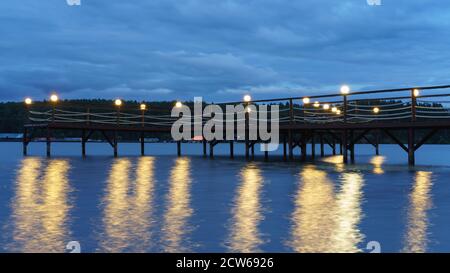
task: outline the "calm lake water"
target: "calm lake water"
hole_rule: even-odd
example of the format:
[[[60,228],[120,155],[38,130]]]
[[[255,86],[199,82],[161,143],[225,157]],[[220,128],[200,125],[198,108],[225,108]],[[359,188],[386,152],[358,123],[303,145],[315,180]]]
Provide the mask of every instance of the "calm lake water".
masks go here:
[[[184,157],[173,156],[176,152],[176,144],[146,144],[146,151],[151,156],[139,157],[139,144],[119,144],[119,158],[113,158],[111,148],[106,144],[88,144],[88,158],[80,158],[80,143],[57,143],[52,146],[54,155],[51,159],[44,158],[45,145],[41,143],[30,143],[30,157],[21,157],[21,143],[0,143],[0,225],[1,229],[0,250],[4,252],[65,252],[68,241],[79,241],[82,252],[365,252],[368,241],[379,241],[382,252],[450,252],[450,146],[430,145],[422,147],[417,154],[417,168],[406,167],[407,154],[394,145],[381,145],[382,156],[374,156],[373,148],[365,145],[357,146],[357,165],[344,166],[340,156],[327,156],[316,164],[295,162],[285,163],[278,157],[267,163],[257,158],[256,162],[247,162],[238,156],[234,161],[220,155],[213,160],[200,157],[201,145],[187,144],[183,146]],[[218,144],[215,154],[227,154],[229,146]],[[236,151],[244,151],[237,145]]]

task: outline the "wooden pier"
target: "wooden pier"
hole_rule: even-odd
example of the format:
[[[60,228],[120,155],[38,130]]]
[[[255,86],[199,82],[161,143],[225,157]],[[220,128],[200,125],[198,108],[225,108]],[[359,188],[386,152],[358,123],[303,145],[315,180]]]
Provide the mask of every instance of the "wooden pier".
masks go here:
[[[300,149],[300,160],[305,161],[308,156],[313,160],[317,157],[315,144],[319,144],[321,158],[325,155],[325,145],[329,146],[333,154],[342,154],[344,163],[355,163],[356,143],[367,143],[372,145],[376,154],[379,154],[380,138],[388,138],[403,149],[408,158],[409,165],[415,165],[415,152],[438,132],[450,128],[450,100],[446,100],[450,93],[444,93],[450,86],[446,85],[352,92],[344,90],[336,94],[302,97],[283,98],[224,103],[218,105],[279,105],[279,129],[284,161],[293,160],[296,148]],[[170,116],[170,108],[160,114],[148,114],[145,104],[139,109],[126,111],[121,105],[112,105],[108,112],[88,108],[82,112],[59,108],[57,102],[49,102],[48,110],[34,110],[32,104],[27,104],[29,112],[29,122],[24,125],[23,146],[23,154],[27,155],[27,146],[36,138],[46,138],[47,156],[51,156],[51,145],[54,131],[63,130],[78,131],[81,139],[81,155],[86,156],[86,144],[95,132],[99,132],[112,148],[114,156],[118,156],[119,133],[126,132],[134,134],[139,141],[141,155],[145,155],[144,137],[154,134],[170,134],[172,124],[179,118]],[[200,141],[203,148],[203,155],[207,156],[207,148],[209,144],[209,156],[213,158],[215,146],[221,143],[228,144],[230,157],[234,158],[235,142],[245,143],[245,158],[254,159],[255,143],[266,143],[258,138],[251,141],[248,136],[248,115],[246,112],[246,139]],[[177,141],[177,156],[182,155],[182,141]],[[269,152],[264,152],[264,159],[269,161]],[[308,155],[307,145],[311,145],[311,154]]]

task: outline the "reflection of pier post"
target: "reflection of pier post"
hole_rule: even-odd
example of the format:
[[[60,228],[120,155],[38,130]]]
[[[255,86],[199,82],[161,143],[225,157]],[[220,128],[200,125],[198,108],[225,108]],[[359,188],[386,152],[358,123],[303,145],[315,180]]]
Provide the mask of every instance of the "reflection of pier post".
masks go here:
[[[315,135],[314,131],[315,130],[311,131],[311,157],[314,161],[315,157]]]

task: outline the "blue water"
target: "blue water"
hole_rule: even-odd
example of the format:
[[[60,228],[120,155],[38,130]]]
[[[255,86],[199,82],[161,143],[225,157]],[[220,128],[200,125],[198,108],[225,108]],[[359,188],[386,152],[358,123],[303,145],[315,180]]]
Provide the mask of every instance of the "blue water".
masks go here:
[[[283,163],[278,156],[272,156],[270,162],[264,162],[258,155],[254,162],[248,162],[238,155],[234,161],[227,158],[228,146],[220,143],[215,150],[217,157],[213,160],[201,157],[202,147],[196,144],[183,144],[183,157],[172,156],[176,153],[176,144],[146,144],[146,151],[149,156],[139,158],[139,144],[119,144],[119,159],[112,158],[112,149],[105,143],[88,144],[88,158],[80,158],[80,143],[57,143],[52,146],[53,158],[45,159],[45,145],[41,143],[30,143],[30,157],[21,157],[21,143],[0,143],[0,225],[1,229],[0,250],[4,252],[66,252],[66,244],[71,241],[79,241],[83,252],[367,252],[367,242],[378,241],[382,252],[450,252],[450,177],[450,146],[426,145],[417,152],[417,168],[406,167],[406,153],[395,145],[381,145],[381,156],[374,156],[373,148],[367,145],[357,145],[357,164],[344,166],[340,156],[327,156],[318,160],[316,164],[296,162]],[[244,150],[238,145],[234,148],[238,154]]]

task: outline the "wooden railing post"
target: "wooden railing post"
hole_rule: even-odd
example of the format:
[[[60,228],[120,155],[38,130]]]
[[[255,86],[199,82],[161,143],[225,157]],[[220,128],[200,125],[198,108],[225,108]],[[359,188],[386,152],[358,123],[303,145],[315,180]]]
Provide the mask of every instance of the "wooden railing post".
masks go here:
[[[117,108],[116,123],[118,127],[120,123],[120,107]]]
[[[409,166],[414,166],[415,164],[415,153],[414,149],[415,141],[415,135],[414,128],[410,127],[408,130],[408,162]],[[411,121],[414,122],[416,121],[416,108],[417,102],[418,90],[416,89],[412,89],[411,92]]]
[[[348,105],[347,96],[345,93],[343,96],[343,117],[344,123],[347,123],[347,113]]]
[[[52,123],[56,122],[55,121],[55,105],[56,104],[52,103]]]

